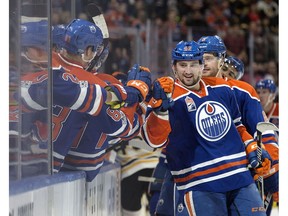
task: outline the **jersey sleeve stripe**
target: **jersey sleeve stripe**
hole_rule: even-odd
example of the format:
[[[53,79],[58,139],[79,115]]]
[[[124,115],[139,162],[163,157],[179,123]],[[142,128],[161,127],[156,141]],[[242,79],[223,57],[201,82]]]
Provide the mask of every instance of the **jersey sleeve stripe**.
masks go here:
[[[79,88],[81,89],[80,92],[79,96],[76,102],[71,107],[72,110],[77,110],[83,103],[87,94],[87,87],[83,88]]]
[[[94,103],[90,112],[88,113],[91,115],[96,115],[100,112],[103,102],[103,100],[101,88],[100,86],[95,84],[96,90],[95,89],[96,95],[96,100],[95,98]]]
[[[30,94],[29,93],[29,88],[27,88],[21,87],[21,95],[23,99],[24,97],[26,104],[27,102],[27,105],[33,109],[38,110],[43,110],[48,109],[44,107],[37,103],[32,99]]]

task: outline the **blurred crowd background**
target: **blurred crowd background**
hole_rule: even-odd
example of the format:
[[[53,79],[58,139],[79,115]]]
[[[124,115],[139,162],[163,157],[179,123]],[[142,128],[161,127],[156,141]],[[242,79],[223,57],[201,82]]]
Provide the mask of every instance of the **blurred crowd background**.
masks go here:
[[[156,77],[170,73],[170,50],[175,44],[181,40],[188,40],[192,39],[197,41],[202,35],[219,35],[224,41],[228,51],[227,55],[232,55],[241,59],[245,65],[245,75],[242,79],[253,85],[260,79],[265,78],[272,78],[278,86],[278,44],[279,16],[278,12],[279,2],[276,0],[107,0],[103,1],[95,0],[86,0],[76,1],[76,5],[74,13],[72,13],[70,0],[52,0],[52,24],[66,24],[74,17],[89,19],[85,10],[86,5],[91,2],[99,4],[103,10],[110,34],[110,53],[105,66],[105,73],[112,73],[115,71],[127,72],[131,65],[137,62],[147,65],[152,71]]]

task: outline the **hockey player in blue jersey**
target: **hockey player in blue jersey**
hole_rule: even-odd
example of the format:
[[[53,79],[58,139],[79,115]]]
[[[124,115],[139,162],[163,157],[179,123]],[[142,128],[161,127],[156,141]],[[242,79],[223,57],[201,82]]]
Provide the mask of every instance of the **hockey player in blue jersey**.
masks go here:
[[[226,48],[221,38],[217,36],[204,36],[199,39],[200,46],[204,53],[204,62],[205,60],[203,76],[220,77],[227,77],[229,76],[220,69],[227,66],[234,72],[229,72],[232,73],[232,77],[239,79],[243,76],[244,72],[244,65],[238,60],[232,57],[225,58],[226,52]],[[242,122],[245,126],[250,134],[256,135],[256,126],[258,122],[263,122],[264,120],[262,107],[261,107],[258,95],[253,87],[247,83],[231,79],[228,79],[229,85],[233,87],[240,110],[242,118]],[[275,171],[266,177],[266,183],[265,190],[267,194],[269,190],[274,192],[278,190],[278,147],[274,132],[270,131],[265,133],[263,139],[266,149],[270,154],[273,160],[273,166],[271,170]],[[167,189],[162,193],[166,193],[168,191],[168,187],[164,187]],[[165,208],[161,208],[159,207],[158,211],[164,210]],[[161,197],[160,199],[166,200],[167,198]],[[268,176],[272,176],[268,181],[267,180]],[[173,187],[170,187],[170,190],[173,190]],[[160,195],[165,197],[165,194]],[[253,108],[251,111],[251,106]],[[234,70],[237,69],[238,71]]]
[[[249,215],[265,215],[262,201],[250,172],[247,168],[248,164],[261,175],[266,172],[270,167],[269,155],[263,154],[263,161],[256,162],[256,143],[241,122],[241,115],[233,91],[228,83],[221,78],[202,78],[203,60],[203,54],[196,42],[185,42],[181,41],[172,52],[173,68],[176,79],[175,83],[168,77],[157,79],[153,86],[153,98],[149,103],[153,109],[149,109],[143,128],[143,135],[150,147],[165,147],[167,152],[167,164],[180,193],[180,199],[185,199],[185,205],[189,215],[239,215],[239,213]],[[172,93],[173,103],[163,92]],[[263,167],[258,167],[261,162]]]
[[[266,121],[267,117],[261,105],[259,96],[253,86],[243,81],[239,81],[240,77],[236,77],[234,78],[227,76],[227,73],[223,73],[223,66],[225,66],[225,61],[231,65],[230,70],[243,68],[243,73],[244,75],[244,67],[243,63],[235,58],[231,57],[227,57],[224,61],[224,65],[222,66],[223,57],[213,60],[205,62],[204,71],[206,72],[206,76],[227,77],[225,78],[233,89],[235,93],[237,101],[241,114],[242,118],[242,122],[245,126],[250,134],[256,136],[256,127],[257,123]],[[279,188],[278,182],[279,174],[279,154],[278,141],[277,137],[273,131],[267,131],[263,133],[262,142],[272,159],[272,166],[268,174],[264,176],[264,189],[265,195],[272,194],[278,192]],[[204,53],[204,58],[211,58],[216,52],[216,56],[221,56],[220,53],[226,54],[226,48],[221,38],[215,35],[216,36],[204,36],[200,38],[198,42]],[[270,211],[268,208],[267,215],[270,215]],[[221,66],[217,69],[216,65],[220,65]],[[242,74],[241,72],[237,74]],[[253,176],[255,174],[252,172]]]
[[[53,166],[54,172],[70,170],[84,170],[86,173],[87,181],[92,181],[98,173],[103,163],[106,156],[105,150],[111,137],[120,137],[123,139],[128,139],[138,134],[142,121],[137,112],[139,102],[144,100],[149,90],[151,79],[151,75],[149,70],[136,64],[129,72],[128,75],[128,82],[127,86],[123,86],[110,76],[106,76],[105,80],[98,76],[84,70],[98,52],[102,42],[102,34],[99,28],[88,21],[76,19],[71,22],[66,28],[64,34],[64,40],[61,52],[52,54],[53,74],[53,130],[52,134],[53,144]],[[29,97],[21,98],[35,109],[40,107],[44,108],[48,105],[40,98],[38,98],[35,90],[47,87],[47,71],[40,74],[33,74],[33,80],[37,80],[40,76],[44,78],[27,86],[25,91]],[[32,103],[26,100],[32,98]]]

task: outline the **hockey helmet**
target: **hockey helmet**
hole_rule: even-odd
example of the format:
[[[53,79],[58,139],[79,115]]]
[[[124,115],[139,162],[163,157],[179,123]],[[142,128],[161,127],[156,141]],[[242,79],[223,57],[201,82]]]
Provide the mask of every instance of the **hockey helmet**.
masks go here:
[[[65,27],[66,29],[65,25],[61,24],[53,26],[52,27],[52,42],[54,46],[58,48],[58,49],[62,47],[64,42],[64,39]]]
[[[48,33],[48,21],[46,20],[42,20],[40,21],[34,22],[30,22],[22,23],[21,26],[21,46],[24,47],[35,47],[40,48],[44,50],[47,50],[47,45],[48,45],[47,41]]]
[[[172,51],[172,63],[174,63],[176,61],[195,60],[199,60],[199,61],[202,65],[203,61],[203,52],[199,49],[199,45],[194,41],[180,41]]]
[[[273,80],[269,79],[263,79],[265,80],[261,80],[257,82],[255,88],[258,89],[269,89],[270,93],[275,93],[277,88]]]
[[[235,68],[237,72],[236,77],[237,80],[239,80],[243,77],[244,73],[244,65],[242,61],[238,58],[233,56],[228,56],[230,57],[225,58],[224,63],[227,64],[228,68],[230,67]]]
[[[219,36],[215,35],[213,36],[202,36],[198,41],[199,46],[201,50],[205,53],[213,53],[217,54],[218,57],[222,57],[223,55],[225,58],[226,52],[226,47],[223,41]]]
[[[64,48],[68,51],[74,54],[83,54],[86,49],[90,46],[94,47],[93,48],[93,51],[98,53],[102,52],[101,47],[103,48],[102,41],[103,43],[103,36],[101,31],[99,27],[98,27],[94,24],[86,20],[78,19],[73,19],[67,26],[64,33],[64,39],[63,48]]]

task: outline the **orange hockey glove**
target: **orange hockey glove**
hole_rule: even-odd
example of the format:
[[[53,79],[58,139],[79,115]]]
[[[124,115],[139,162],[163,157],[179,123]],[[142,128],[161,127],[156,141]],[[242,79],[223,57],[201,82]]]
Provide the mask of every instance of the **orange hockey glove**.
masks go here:
[[[139,91],[139,102],[142,102],[146,97],[150,90],[151,86],[151,73],[149,69],[145,67],[138,65],[140,64],[135,64],[128,72],[127,86],[132,87]]]
[[[153,111],[159,112],[157,111],[164,112],[166,111],[175,104],[172,98],[171,97],[174,87],[174,82],[173,78],[169,77],[161,77],[154,82],[152,92],[152,97],[150,101],[149,100],[149,105],[155,110]]]

